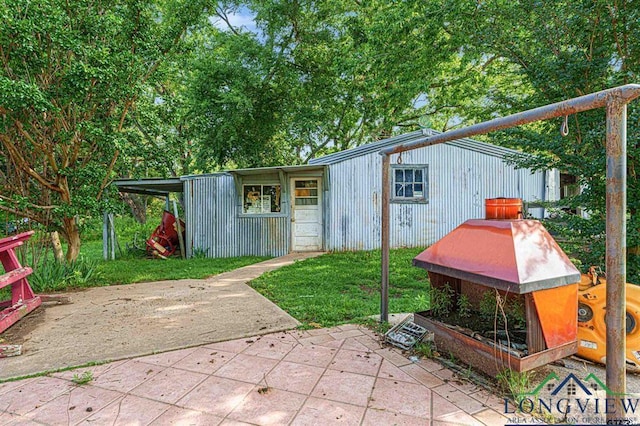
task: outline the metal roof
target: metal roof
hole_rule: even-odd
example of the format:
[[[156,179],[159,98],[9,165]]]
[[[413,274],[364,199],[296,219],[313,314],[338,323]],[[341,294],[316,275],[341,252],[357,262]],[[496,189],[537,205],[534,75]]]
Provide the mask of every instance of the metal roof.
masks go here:
[[[261,174],[267,172],[275,172],[282,171],[288,173],[303,171],[324,170],[324,164],[314,165],[310,164],[308,165],[282,166],[270,167],[252,168],[229,170],[228,173],[242,175],[254,175]]]
[[[172,192],[183,192],[183,184],[180,178],[170,178],[166,179],[156,178],[145,178],[141,179],[118,179],[113,182],[118,188],[119,192],[128,193],[133,193],[147,195],[165,196]]]
[[[271,172],[274,173],[279,171],[288,172],[321,170],[324,169],[324,165],[295,165],[293,166],[284,166],[262,167],[254,168],[234,169],[216,173],[206,174],[201,174],[181,176],[180,180],[187,180],[224,175],[232,175],[234,174],[242,176],[254,175],[258,175]]]
[[[393,137],[324,156],[309,161],[309,165],[317,165],[321,164],[328,165],[333,164],[364,155],[377,152],[384,148],[423,139],[427,136],[443,133],[432,129],[424,129]],[[507,155],[522,154],[522,152],[507,148],[482,142],[467,138],[464,138],[444,143],[447,145],[453,146],[501,158]]]

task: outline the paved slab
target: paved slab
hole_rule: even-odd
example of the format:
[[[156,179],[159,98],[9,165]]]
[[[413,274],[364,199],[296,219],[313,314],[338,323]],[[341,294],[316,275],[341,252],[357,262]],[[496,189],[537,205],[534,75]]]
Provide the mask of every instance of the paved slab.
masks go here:
[[[333,328],[308,331],[296,330],[222,342],[123,361],[14,382],[0,384],[0,422],[12,424],[44,424],[57,425],[76,424],[169,425],[353,425],[504,425],[510,420],[501,413],[502,399],[464,381],[431,360],[411,361],[397,349],[384,347],[376,334],[360,326],[346,325]],[[72,380],[85,374],[93,379],[79,387]],[[438,377],[452,377],[446,383]]]
[[[203,280],[179,280],[95,288],[71,294],[73,304],[53,306],[38,309],[1,335],[6,343],[23,343],[23,355],[0,360],[0,379],[15,377],[97,361],[115,360],[198,345],[294,328],[300,323],[248,286],[246,282],[266,272],[308,257],[316,256],[321,253],[296,253],[245,267]]]

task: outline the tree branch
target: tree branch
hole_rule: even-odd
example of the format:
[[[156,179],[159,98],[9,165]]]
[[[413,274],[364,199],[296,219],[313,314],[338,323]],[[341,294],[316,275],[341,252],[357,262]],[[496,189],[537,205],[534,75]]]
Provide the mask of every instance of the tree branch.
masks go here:
[[[62,192],[61,188],[43,177],[32,168],[30,167],[28,163],[17,149],[14,144],[6,134],[0,134],[0,141],[7,150],[15,165],[24,171],[42,185],[52,191],[60,193]]]
[[[226,13],[227,12],[222,10],[218,7],[216,7],[215,14],[216,15],[226,23],[228,28],[237,36],[241,35],[240,34],[231,24],[229,19]]]
[[[0,211],[4,211],[15,215],[20,217],[24,217],[36,222],[45,224],[43,216],[35,215],[30,212],[29,212],[22,210],[17,210],[0,204]]]
[[[60,206],[53,205],[47,206],[43,206],[31,203],[27,203],[29,207],[36,209],[43,210],[51,210],[56,208]],[[1,195],[0,196],[0,200],[2,200],[15,204],[14,200],[8,197]]]
[[[98,193],[96,197],[96,200],[100,200],[100,199],[105,188],[106,188],[110,181],[110,176],[111,172],[114,168],[116,162],[119,155],[119,150],[116,150],[116,151],[109,166],[106,171],[105,176],[102,182]]]

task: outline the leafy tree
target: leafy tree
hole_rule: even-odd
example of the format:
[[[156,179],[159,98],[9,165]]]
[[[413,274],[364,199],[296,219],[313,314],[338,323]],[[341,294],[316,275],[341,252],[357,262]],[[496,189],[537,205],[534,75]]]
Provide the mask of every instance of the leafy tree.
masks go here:
[[[485,112],[474,103],[491,77],[485,69],[488,61],[482,59],[469,61],[461,54],[459,40],[448,35],[444,27],[442,9],[431,2],[391,2],[372,0],[359,2],[271,0],[238,2],[217,9],[217,17],[226,28],[210,28],[201,34],[189,86],[193,120],[198,136],[198,168],[205,170],[226,165],[254,166],[304,162],[316,156],[373,141],[401,132],[418,128],[417,119],[427,116],[431,124],[446,129]],[[229,14],[238,12],[240,7],[253,11],[258,31],[254,32],[232,26]]]
[[[465,54],[475,57],[496,57],[512,66],[504,70],[522,78],[519,86],[496,87],[487,93],[486,104],[491,110],[506,114],[547,104],[636,81],[640,67],[640,46],[634,42],[640,35],[640,10],[633,1],[568,1],[542,2],[535,0],[511,1],[492,0],[479,3],[463,2],[441,2],[450,19],[449,33],[467,45]],[[581,195],[563,201],[574,207],[581,206],[589,211],[590,217],[586,219],[572,215],[563,218],[570,225],[563,232],[578,239],[586,250],[578,251],[579,256],[588,264],[604,265],[605,189],[605,111],[598,110],[569,117],[570,133],[565,139],[559,135],[560,119],[512,130],[496,136],[496,140],[517,145],[528,151],[540,154],[537,158],[520,159],[520,165],[542,169],[555,168],[578,177],[578,183],[583,189]],[[640,117],[640,103],[632,102],[628,110],[628,237],[630,246],[628,268],[630,279],[640,283],[640,211],[640,184],[637,173],[640,157],[640,127],[636,125]]]
[[[161,0],[93,0],[51,1],[7,0],[0,3],[0,18],[3,24],[0,30],[0,141],[5,158],[0,173],[0,209],[32,220],[59,231],[68,244],[66,259],[73,260],[78,256],[80,245],[79,218],[109,207],[111,201],[109,184],[122,157],[136,150],[135,139],[127,132],[129,116],[150,83],[163,60],[174,51],[189,26],[194,24],[206,7],[206,3],[199,1]]]

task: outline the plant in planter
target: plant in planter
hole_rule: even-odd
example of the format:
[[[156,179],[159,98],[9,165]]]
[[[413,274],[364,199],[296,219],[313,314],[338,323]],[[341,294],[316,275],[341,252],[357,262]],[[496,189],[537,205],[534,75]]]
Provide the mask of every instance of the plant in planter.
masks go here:
[[[468,318],[472,316],[473,312],[473,308],[471,303],[468,297],[463,294],[458,297],[457,304],[457,312],[461,318]]]
[[[431,287],[430,298],[431,306],[430,310],[432,315],[437,318],[442,318],[448,316],[451,312],[454,304],[453,303],[454,291],[447,282],[442,288]]]

